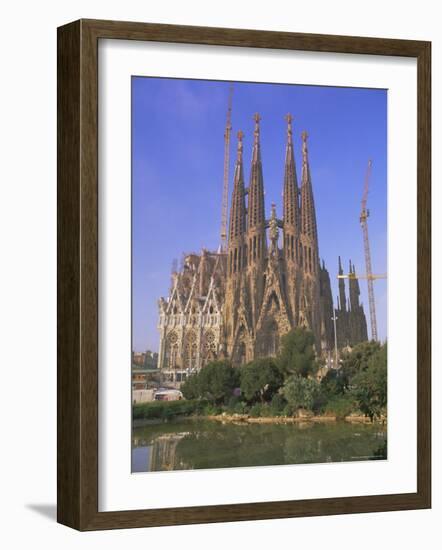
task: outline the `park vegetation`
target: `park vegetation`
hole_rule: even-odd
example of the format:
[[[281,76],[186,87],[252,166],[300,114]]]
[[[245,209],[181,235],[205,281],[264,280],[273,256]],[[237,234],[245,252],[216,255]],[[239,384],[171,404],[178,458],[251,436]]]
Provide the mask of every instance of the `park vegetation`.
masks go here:
[[[372,341],[358,344],[351,350],[341,352],[340,368],[325,370],[317,358],[314,349],[314,337],[311,331],[299,328],[291,331],[282,338],[280,352],[277,357],[268,357],[256,359],[238,368],[234,368],[225,360],[211,362],[197,373],[190,376],[180,387],[186,401],[161,407],[151,413],[148,403],[136,413],[142,418],[152,414],[162,418],[177,414],[192,414],[215,415],[223,413],[259,417],[311,415],[324,415],[342,418],[352,415],[368,417],[371,421],[386,417],[387,395],[387,345]]]

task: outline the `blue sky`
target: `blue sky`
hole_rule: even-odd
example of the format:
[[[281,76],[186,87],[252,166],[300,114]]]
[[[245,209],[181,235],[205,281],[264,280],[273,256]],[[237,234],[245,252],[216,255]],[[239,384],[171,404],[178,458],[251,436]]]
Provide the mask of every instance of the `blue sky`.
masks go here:
[[[219,242],[223,172],[224,133],[229,82],[132,77],[132,212],[133,348],[138,351],[158,349],[157,299],[168,294],[172,262],[186,252],[218,248]],[[362,233],[359,223],[360,204],[368,158],[373,160],[368,206],[370,211],[369,227],[373,272],[387,273],[387,91],[383,90],[276,84],[234,83],[229,197],[231,193],[237,130],[244,131],[244,164],[246,181],[248,180],[253,136],[253,114],[259,111],[261,118],[261,143],[267,216],[272,202],[276,203],[278,216],[282,217],[281,205],[286,135],[285,115],[289,112],[294,116],[293,128],[298,177],[301,172],[301,131],[306,130],[309,136],[309,154],[318,225],[319,251],[330,273],[333,293],[337,295],[337,257],[341,254],[345,270],[350,257],[359,273],[365,273]],[[375,289],[379,338],[387,337],[387,281],[375,281]],[[366,281],[361,281],[361,299],[369,322]]]

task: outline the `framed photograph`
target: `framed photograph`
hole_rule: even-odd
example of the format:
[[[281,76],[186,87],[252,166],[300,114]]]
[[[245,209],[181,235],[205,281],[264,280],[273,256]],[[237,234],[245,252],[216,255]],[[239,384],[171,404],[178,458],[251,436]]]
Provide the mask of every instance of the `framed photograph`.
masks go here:
[[[58,522],[80,530],[124,528],[427,508],[431,506],[430,268],[431,46],[429,42],[91,20],[80,20],[58,28]]]

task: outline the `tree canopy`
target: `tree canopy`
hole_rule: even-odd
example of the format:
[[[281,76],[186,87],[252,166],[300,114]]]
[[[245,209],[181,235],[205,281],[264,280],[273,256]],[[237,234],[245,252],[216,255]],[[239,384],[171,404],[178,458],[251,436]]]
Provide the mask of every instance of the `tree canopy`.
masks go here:
[[[352,392],[358,404],[359,409],[367,416],[371,419],[381,416],[386,411],[387,401],[387,346],[385,345],[380,348],[368,358],[366,368],[361,369],[356,373],[352,379]]]
[[[368,366],[370,358],[381,349],[381,343],[374,341],[359,343],[349,352],[343,354],[341,358],[342,365],[341,370],[342,374],[344,377],[347,385],[351,385],[355,375],[365,370]]]
[[[306,378],[297,374],[294,374],[287,378],[282,391],[284,397],[290,406],[291,405],[294,409],[303,408],[313,410],[315,402],[319,395],[319,383],[314,379],[310,378]]]
[[[240,385],[241,393],[248,402],[255,402],[259,400],[262,402],[270,400],[274,394],[281,386],[283,382],[283,377],[273,358],[259,358],[242,367],[240,371]]]
[[[306,377],[316,372],[317,368],[314,347],[315,342],[313,332],[303,328],[297,328],[292,330],[282,337],[281,342],[281,350],[278,359],[278,364],[280,369],[284,375],[296,374],[301,376]]]
[[[217,404],[228,401],[232,395],[234,388],[239,386],[239,377],[237,369],[232,368],[228,361],[215,361],[208,364],[197,373],[192,375],[182,384],[181,389],[185,398],[190,399],[202,398],[207,399]]]

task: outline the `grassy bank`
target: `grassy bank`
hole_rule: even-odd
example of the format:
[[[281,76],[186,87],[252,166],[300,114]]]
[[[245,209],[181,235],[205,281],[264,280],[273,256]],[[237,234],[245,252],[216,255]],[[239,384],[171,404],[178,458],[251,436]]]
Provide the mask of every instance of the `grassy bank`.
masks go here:
[[[225,421],[243,421],[252,423],[256,421],[267,422],[319,421],[332,421],[342,419],[353,421],[370,421],[361,413],[357,413],[339,408],[338,411],[328,410],[321,414],[316,414],[303,410],[294,410],[280,402],[257,404],[249,406],[238,400],[233,399],[229,405],[216,406],[204,400],[157,401],[133,405],[133,421],[165,421],[180,416],[200,416]]]
[[[202,400],[180,400],[178,401],[156,401],[144,403],[138,403],[133,406],[133,420],[166,420],[178,416],[186,416],[194,414],[204,414],[204,410],[207,405],[207,402]]]

